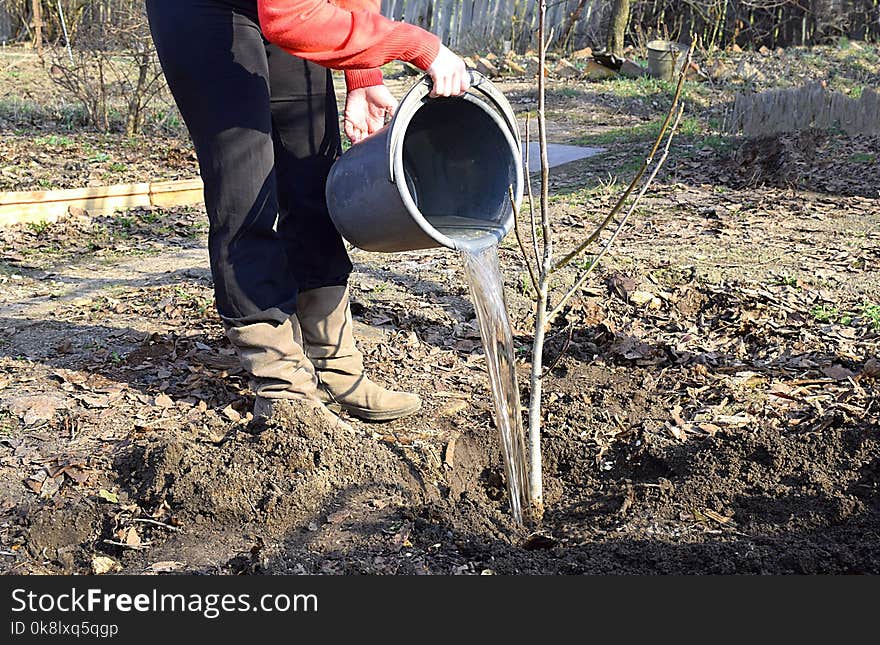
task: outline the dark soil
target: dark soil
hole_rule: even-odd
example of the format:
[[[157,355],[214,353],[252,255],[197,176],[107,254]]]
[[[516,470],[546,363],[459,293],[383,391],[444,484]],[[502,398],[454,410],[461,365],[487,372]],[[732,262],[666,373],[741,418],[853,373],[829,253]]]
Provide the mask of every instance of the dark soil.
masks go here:
[[[457,257],[444,251],[383,255],[351,251],[357,269],[351,284],[356,331],[371,374],[384,384],[420,393],[425,407],[411,418],[380,425],[349,419],[353,431],[331,426],[299,409],[260,425],[249,414],[254,401],[214,312],[201,209],[137,210],[96,219],[80,212],[56,224],[7,227],[0,234],[0,571],[19,573],[320,573],[325,574],[880,573],[880,223],[877,205],[878,138],[804,133],[758,141],[682,139],[627,231],[549,333],[542,432],[546,512],[541,526],[521,528],[512,523],[478,335]],[[608,154],[553,170],[552,191],[558,250],[572,249],[621,193],[606,180],[644,153],[646,142],[632,139],[610,146]],[[578,123],[623,125],[658,116],[663,101],[568,93],[558,84],[559,142],[571,142]],[[516,338],[523,400],[527,400],[530,315],[528,276],[514,240],[507,238],[499,250]],[[2,188],[30,187],[25,152],[9,165]],[[104,161],[70,164],[64,183],[86,183]],[[578,273],[573,264],[559,274],[556,298]],[[183,151],[169,170],[184,172],[193,162]],[[20,134],[5,137],[0,144],[22,152]],[[43,146],[69,145],[46,131]],[[532,96],[523,90],[521,109],[531,109]]]

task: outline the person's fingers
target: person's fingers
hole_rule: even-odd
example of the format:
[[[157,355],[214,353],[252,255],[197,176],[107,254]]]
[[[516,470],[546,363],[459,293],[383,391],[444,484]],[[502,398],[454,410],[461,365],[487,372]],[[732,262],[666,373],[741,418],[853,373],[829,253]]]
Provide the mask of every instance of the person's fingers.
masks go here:
[[[460,92],[463,93],[469,89],[470,85],[470,73],[466,67],[462,70],[462,74],[460,80]]]
[[[438,96],[444,97],[448,97],[450,93],[451,80],[447,74],[443,74],[438,80],[438,86],[437,92]]]
[[[346,136],[351,140],[353,140],[355,136],[355,129],[354,125],[350,120],[346,119],[344,122],[344,131]]]
[[[362,129],[354,124],[353,122],[346,120],[344,126],[344,130],[346,135],[353,144],[358,143],[363,137],[363,133]]]
[[[460,70],[456,70],[453,79],[452,85],[450,91],[451,95],[457,96],[463,93],[463,82],[462,73]]]

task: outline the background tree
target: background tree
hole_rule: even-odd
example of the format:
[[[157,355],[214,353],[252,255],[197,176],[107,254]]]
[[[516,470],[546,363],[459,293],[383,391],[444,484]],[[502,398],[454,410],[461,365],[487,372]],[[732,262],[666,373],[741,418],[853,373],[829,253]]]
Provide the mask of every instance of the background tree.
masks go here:
[[[625,34],[628,26],[630,15],[630,0],[614,0],[608,30],[608,34],[606,46],[608,52],[619,57],[623,56]]]

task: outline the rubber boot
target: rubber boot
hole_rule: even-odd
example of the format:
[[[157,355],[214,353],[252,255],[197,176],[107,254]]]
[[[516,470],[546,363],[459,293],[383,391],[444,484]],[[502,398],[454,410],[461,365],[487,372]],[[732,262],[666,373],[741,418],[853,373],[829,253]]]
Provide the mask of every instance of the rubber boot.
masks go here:
[[[387,421],[407,416],[419,410],[422,402],[417,395],[385,389],[371,380],[364,373],[363,356],[355,345],[348,290],[346,286],[332,286],[300,292],[297,307],[297,317],[300,326],[306,354],[315,369],[319,385],[319,394],[332,410],[337,406],[352,415],[370,421]]]
[[[226,325],[227,336],[237,351],[242,367],[250,376],[250,386],[256,395],[253,414],[257,421],[267,421],[273,414],[274,407],[286,401],[317,409],[322,417],[333,427],[351,428],[325,407],[319,393],[314,369],[296,338],[296,328],[295,319],[287,318],[282,322],[260,322],[236,326]]]

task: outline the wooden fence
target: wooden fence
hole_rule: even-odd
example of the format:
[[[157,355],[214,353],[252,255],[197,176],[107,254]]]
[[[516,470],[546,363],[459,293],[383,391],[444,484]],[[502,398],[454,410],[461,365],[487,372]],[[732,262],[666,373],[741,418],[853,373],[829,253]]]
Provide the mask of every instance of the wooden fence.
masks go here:
[[[850,135],[880,135],[880,91],[865,87],[858,100],[828,89],[820,83],[814,83],[803,87],[771,90],[759,93],[744,94],[737,96],[726,126],[730,132],[743,134],[749,138],[801,131],[813,128],[824,130],[840,129]]]
[[[642,43],[656,35],[667,35],[688,43],[693,35],[705,46],[778,46],[814,44],[832,41],[842,36],[858,39],[875,39],[880,37],[880,0],[633,0],[628,40]],[[497,49],[507,40],[519,52],[534,45],[539,0],[382,0],[383,13],[387,16],[417,24],[439,35],[448,46],[463,51]],[[552,31],[553,45],[569,49],[603,44],[604,26],[612,3],[608,0],[548,0],[548,26]]]
[[[521,51],[534,46],[538,15],[538,0],[382,0],[383,14],[396,20],[401,20],[418,25],[436,34],[450,47],[460,51],[502,49],[506,40],[513,49]],[[609,2],[605,0],[548,0],[548,25],[552,30],[554,41],[558,44],[578,44],[598,35],[601,21]]]
[[[640,44],[654,35],[666,35],[687,42],[693,34],[704,45],[770,47],[822,43],[846,36],[856,39],[880,39],[880,0],[633,0],[628,40]],[[520,52],[534,46],[539,0],[382,0],[383,15],[419,25],[439,35],[448,46],[463,52],[503,48],[505,41]],[[611,0],[548,0],[548,26],[552,31],[554,45],[569,48],[601,45]],[[143,0],[60,0],[73,34],[81,24],[93,28],[128,20],[133,12],[143,12]],[[0,0],[0,40],[30,37],[31,0]],[[42,0],[45,36],[51,41],[60,38],[60,24],[56,17],[59,0]]]

